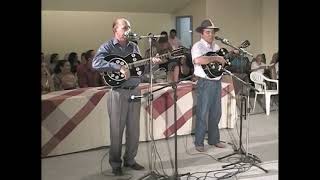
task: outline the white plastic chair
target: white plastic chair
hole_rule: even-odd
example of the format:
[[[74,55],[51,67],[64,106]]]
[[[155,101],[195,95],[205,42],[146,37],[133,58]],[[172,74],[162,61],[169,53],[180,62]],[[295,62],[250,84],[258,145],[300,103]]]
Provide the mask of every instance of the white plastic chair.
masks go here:
[[[256,103],[257,95],[260,94],[265,95],[266,110],[266,114],[269,115],[270,113],[270,107],[271,103],[270,100],[272,95],[277,95],[278,93],[278,80],[269,79],[262,74],[257,72],[251,72],[250,74],[250,78],[254,83],[255,87],[258,91],[259,92],[255,91],[255,95],[253,111],[254,111]],[[268,90],[266,84],[266,82],[276,83],[276,90]]]

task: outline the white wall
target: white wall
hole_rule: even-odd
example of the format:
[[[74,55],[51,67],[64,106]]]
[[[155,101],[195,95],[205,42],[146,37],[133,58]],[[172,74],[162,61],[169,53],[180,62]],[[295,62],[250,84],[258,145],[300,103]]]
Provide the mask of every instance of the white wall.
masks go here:
[[[189,15],[193,16],[193,31],[198,26],[204,18],[211,18],[216,26],[220,27],[220,31],[216,35],[229,39],[233,46],[238,46],[243,40],[249,40],[251,44],[246,50],[253,54],[255,56],[261,53],[265,53],[267,58],[267,62],[269,62],[274,51],[277,51],[278,47],[278,0],[224,0],[192,0],[188,5],[173,15],[178,16]],[[200,35],[194,31],[193,36],[193,42],[199,41]],[[221,46],[229,48],[219,42],[218,42]]]
[[[96,49],[104,42],[112,37],[112,23],[115,18],[120,17],[125,17],[131,22],[132,30],[142,35],[146,35],[150,32],[155,33],[159,33],[163,30],[169,31],[171,29],[175,27],[174,20],[170,14],[154,13],[139,13],[117,12],[95,12],[73,11],[42,11],[42,51],[45,54],[58,53],[62,59],[65,54],[73,51],[77,52],[79,56],[83,52],[90,49]],[[149,42],[145,39],[139,41],[139,46],[143,56]]]
[[[278,50],[278,0],[204,0],[193,0],[188,4],[173,14],[153,13],[139,13],[117,12],[95,12],[73,11],[42,11],[42,51],[46,54],[50,54],[56,52],[60,54],[60,58],[63,58],[66,53],[73,51],[80,53],[89,49],[96,49],[105,41],[112,37],[112,33],[111,28],[113,20],[117,17],[125,17],[129,19],[133,27],[133,31],[145,35],[150,32],[157,34],[163,30],[168,31],[175,27],[175,16],[186,16],[191,15],[193,18],[193,43],[199,40],[200,36],[195,30],[204,18],[210,17],[218,27],[222,28],[216,35],[229,39],[233,45],[237,46],[244,40],[248,40],[252,43],[247,50],[255,55],[261,53],[265,53],[267,58],[267,62],[269,62],[274,52]],[[140,40],[139,46],[143,55],[148,45],[147,40]]]
[[[205,13],[206,5],[206,1],[204,0],[192,0],[188,5],[180,10],[173,14],[174,18],[176,16],[192,16],[193,20],[193,44],[197,41],[198,41],[200,37],[198,33],[195,30],[195,29],[201,22],[206,16],[206,11]]]
[[[246,50],[253,54],[260,53],[261,47],[261,15],[260,11],[261,1],[259,0],[229,0],[225,1],[217,0],[206,0],[206,8],[207,16],[214,22],[216,26],[220,27],[220,31],[216,35],[221,37],[226,38],[230,41],[233,46],[239,46],[243,40],[249,40],[251,44]],[[223,45],[219,42],[220,45],[226,47],[230,49],[227,45]]]
[[[262,52],[266,53],[267,62],[270,62],[272,57],[273,53],[278,51],[278,10],[279,12],[278,5],[278,0],[262,0]]]

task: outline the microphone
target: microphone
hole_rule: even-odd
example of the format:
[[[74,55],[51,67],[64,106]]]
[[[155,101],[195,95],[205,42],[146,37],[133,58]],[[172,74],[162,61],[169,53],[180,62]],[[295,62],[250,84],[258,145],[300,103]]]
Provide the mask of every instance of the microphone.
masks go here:
[[[145,93],[141,95],[132,95],[130,96],[130,100],[138,99],[139,98],[143,98],[149,96],[150,93],[148,92]],[[152,98],[152,94],[151,93],[151,98]]]
[[[214,39],[219,40],[223,43],[230,43],[228,39],[224,39],[217,36],[214,37],[216,38]]]
[[[155,38],[164,37],[167,35],[155,35],[151,33],[150,33],[146,36],[140,36],[137,34],[130,31],[126,31],[124,34],[124,36],[128,39],[137,39],[139,40],[143,38]]]
[[[239,48],[248,48],[246,47],[250,46],[250,42],[247,40],[246,40],[242,42]]]
[[[149,34],[145,37],[151,38],[155,38],[166,37],[166,35],[155,35],[151,33],[147,33]]]
[[[133,100],[139,98],[143,98],[143,96],[139,95],[140,96],[132,95],[131,94],[130,99]]]
[[[252,57],[253,57],[253,55],[247,51],[242,48],[244,48],[248,47],[250,44],[251,43],[247,40],[246,40],[241,44],[239,48],[237,48],[231,45],[228,39],[221,38],[217,36],[215,36],[216,41],[217,40],[221,40],[220,41],[225,44],[241,51],[241,52],[246,54]]]
[[[124,36],[128,39],[135,39],[140,37],[137,35],[137,34],[130,31],[126,31],[124,34]]]

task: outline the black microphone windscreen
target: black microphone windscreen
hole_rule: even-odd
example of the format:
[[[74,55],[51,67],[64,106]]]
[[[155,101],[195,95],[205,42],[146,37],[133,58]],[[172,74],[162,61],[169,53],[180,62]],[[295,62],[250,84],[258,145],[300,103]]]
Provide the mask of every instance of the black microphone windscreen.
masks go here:
[[[215,36],[215,39],[218,40],[222,41],[223,39],[218,36]]]

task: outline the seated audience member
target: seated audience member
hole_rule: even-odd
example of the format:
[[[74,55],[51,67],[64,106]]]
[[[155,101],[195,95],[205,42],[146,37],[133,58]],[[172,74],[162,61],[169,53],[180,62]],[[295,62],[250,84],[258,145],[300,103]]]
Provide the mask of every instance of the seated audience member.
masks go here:
[[[266,63],[266,69],[265,67],[264,75],[269,78],[272,78],[271,72],[271,68],[272,64],[267,65],[266,61],[266,57],[264,53],[262,55],[262,61],[265,65]]]
[[[160,34],[160,35],[164,35],[166,37],[160,37],[158,40],[157,47],[157,49],[158,47],[157,52],[161,54],[167,53],[172,51],[172,48],[169,42],[168,41],[168,35],[166,31],[162,31]]]
[[[153,57],[157,55],[159,47],[158,40],[158,39],[154,37],[155,38],[151,38],[152,56],[151,54],[152,58]],[[149,58],[150,56],[150,48],[148,44],[148,49],[145,51],[144,58]],[[152,35],[152,33],[149,33],[148,36]]]
[[[102,86],[104,85],[103,80],[99,72],[93,69],[92,66],[92,61],[94,57],[95,53],[94,50],[90,50],[85,53],[86,64],[80,64],[77,68],[77,74],[79,85],[80,88],[87,87],[95,87]]]
[[[180,39],[176,36],[176,32],[177,33],[175,29],[171,29],[170,32],[170,34],[168,38],[168,42],[169,42],[173,50],[177,49],[181,46],[182,46]]]
[[[262,58],[262,61],[265,65],[266,63],[266,57],[264,53],[261,54]]]
[[[71,72],[74,74],[76,73],[77,67],[80,63],[80,61],[78,59],[78,54],[75,52],[71,52],[68,57],[68,60],[70,64],[71,68]]]
[[[71,67],[69,61],[65,60],[59,60],[54,70],[53,79],[55,90],[59,91],[60,90],[66,90],[78,88],[78,83],[77,76],[71,72]]]
[[[258,54],[255,59],[255,61],[252,61],[251,66],[251,72],[255,72],[253,71],[258,72],[264,74],[266,68],[267,68],[266,64],[262,62],[263,60],[263,56],[262,54]]]
[[[72,67],[71,68],[71,72],[74,74],[78,73],[77,72],[77,68],[80,64],[80,61],[78,60],[74,62]]]
[[[278,56],[278,52],[277,52],[273,54],[272,59],[270,63],[271,64],[272,64],[270,68],[271,72],[271,75],[272,79],[278,79],[278,63],[279,65]]]
[[[191,55],[189,56],[185,56],[179,59],[178,60],[177,58],[175,63],[173,63],[173,67],[172,80],[175,81],[182,78],[185,78],[193,74],[193,65]],[[182,44],[180,40],[176,35],[177,33],[175,29],[171,29],[170,32],[168,39],[168,41],[170,44],[173,50],[177,49],[180,47],[182,47]],[[177,77],[178,75],[178,78]]]
[[[166,69],[162,68],[159,67],[159,64],[153,64],[152,68],[153,74],[156,83],[157,82],[163,82],[165,78],[165,82],[166,80]],[[151,40],[151,44],[152,50],[151,57],[154,57],[159,55],[158,50],[158,45],[157,38],[152,38]],[[144,74],[142,78],[142,82],[150,82],[150,73],[149,68],[150,70],[149,64],[146,64]],[[150,47],[145,51],[144,58],[145,59],[150,57]],[[151,33],[147,34],[150,35],[151,35]],[[163,61],[165,61],[164,59]]]
[[[80,64],[86,64],[87,62],[86,57],[85,59],[85,54],[86,54],[84,51],[82,54],[81,52],[81,57]]]
[[[251,72],[255,71],[261,73],[266,77],[270,79],[272,79],[272,77],[270,69],[272,69],[272,65],[274,64],[266,65],[267,64],[263,63],[264,59],[264,54],[258,54],[255,59],[255,61],[252,61],[251,66]],[[275,83],[272,83],[268,81],[266,84],[268,89],[273,89]]]
[[[163,63],[160,63],[159,68],[163,68],[166,69],[167,73],[167,78],[169,82],[176,81],[180,80],[179,79],[179,59],[167,59],[167,61]],[[173,48],[171,46],[168,40],[168,35],[166,31],[163,31],[159,34],[164,35],[166,36],[164,37],[160,37],[158,41],[158,48],[157,52],[161,55],[167,53],[172,52]]]
[[[157,55],[158,51],[158,45],[157,38],[152,38],[151,40],[152,52],[151,56],[153,57]],[[150,47],[145,51],[145,55],[144,58],[149,58],[150,56]]]
[[[41,90],[42,94],[44,94],[54,91],[54,86],[52,78],[47,65],[45,62],[42,62],[41,65]]]
[[[190,80],[194,77],[192,77],[194,71],[194,67],[192,61],[191,53],[187,53],[185,56],[180,59],[180,64],[179,69],[180,67],[179,79],[181,79],[185,78],[190,77],[190,78],[184,80]]]
[[[49,62],[50,64],[49,69],[51,74],[53,74],[54,73],[54,69],[56,65],[58,60],[59,60],[59,54],[55,53],[51,54]]]

